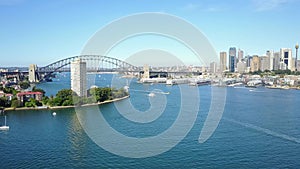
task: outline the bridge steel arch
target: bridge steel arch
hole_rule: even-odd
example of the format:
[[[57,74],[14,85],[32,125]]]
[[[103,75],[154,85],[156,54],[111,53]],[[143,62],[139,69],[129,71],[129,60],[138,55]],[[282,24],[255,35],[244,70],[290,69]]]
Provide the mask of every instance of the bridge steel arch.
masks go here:
[[[39,74],[44,74],[43,78],[48,77],[54,72],[66,71],[63,69],[65,68],[71,64],[71,62],[78,58],[79,58],[84,61],[87,62],[87,70],[96,71],[101,71],[101,69],[100,64],[107,63],[111,65],[112,65],[114,71],[117,72],[134,72],[139,71],[139,67],[137,67],[124,61],[114,58],[106,56],[98,55],[78,55],[80,56],[75,56],[59,60],[43,67],[39,67],[37,71],[38,71]],[[95,66],[93,70],[90,70],[93,68],[89,68],[89,65],[93,65]]]

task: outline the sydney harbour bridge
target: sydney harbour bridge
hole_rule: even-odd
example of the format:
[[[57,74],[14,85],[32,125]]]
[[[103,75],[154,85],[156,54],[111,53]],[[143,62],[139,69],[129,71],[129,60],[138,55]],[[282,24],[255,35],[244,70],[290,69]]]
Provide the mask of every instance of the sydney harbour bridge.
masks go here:
[[[130,73],[137,73],[143,70],[141,69],[143,68],[135,66],[124,61],[114,58],[106,56],[98,55],[78,55],[80,56],[75,56],[59,60],[43,67],[37,67],[36,72],[39,78],[42,80],[49,78],[54,72],[66,72],[70,71],[70,65],[74,60],[79,58],[87,64],[87,72],[109,72]]]
[[[29,66],[29,70],[25,71],[15,72],[16,71],[10,72],[0,72],[1,76],[4,75],[17,75],[19,76],[34,73],[35,78],[34,82],[47,81],[53,77],[54,72],[70,72],[70,66],[73,61],[78,58],[85,62],[86,62],[87,72],[115,72],[119,73],[135,75],[139,75],[143,74],[143,67],[138,67],[133,65],[129,63],[116,58],[106,56],[98,55],[79,55],[77,56],[70,57],[63,59],[59,60],[45,66],[40,67],[33,64]],[[181,71],[171,72],[169,71],[164,73],[175,74],[186,74],[191,73],[195,74],[200,72]],[[162,73],[153,71],[151,72],[158,73]]]

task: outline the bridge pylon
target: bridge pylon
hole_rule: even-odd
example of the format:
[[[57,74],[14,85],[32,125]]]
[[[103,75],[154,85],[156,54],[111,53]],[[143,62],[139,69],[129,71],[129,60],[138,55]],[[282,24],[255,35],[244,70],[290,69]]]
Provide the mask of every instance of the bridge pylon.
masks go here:
[[[39,82],[39,75],[37,71],[37,65],[35,64],[30,64],[29,67],[29,72],[28,70],[29,75],[29,79],[28,79],[30,83],[35,83]]]

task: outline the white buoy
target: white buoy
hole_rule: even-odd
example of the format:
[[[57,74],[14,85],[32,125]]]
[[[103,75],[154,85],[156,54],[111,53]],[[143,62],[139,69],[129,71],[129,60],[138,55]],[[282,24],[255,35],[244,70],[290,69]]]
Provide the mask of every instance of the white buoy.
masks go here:
[[[52,115],[55,116],[56,116],[56,112],[53,112]]]

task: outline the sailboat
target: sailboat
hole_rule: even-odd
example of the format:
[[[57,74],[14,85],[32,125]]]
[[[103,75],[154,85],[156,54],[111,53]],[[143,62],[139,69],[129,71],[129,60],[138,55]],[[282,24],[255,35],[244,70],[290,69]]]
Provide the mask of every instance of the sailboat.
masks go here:
[[[0,130],[9,130],[9,126],[6,126],[6,115],[5,118],[5,125],[4,126],[0,126]]]

